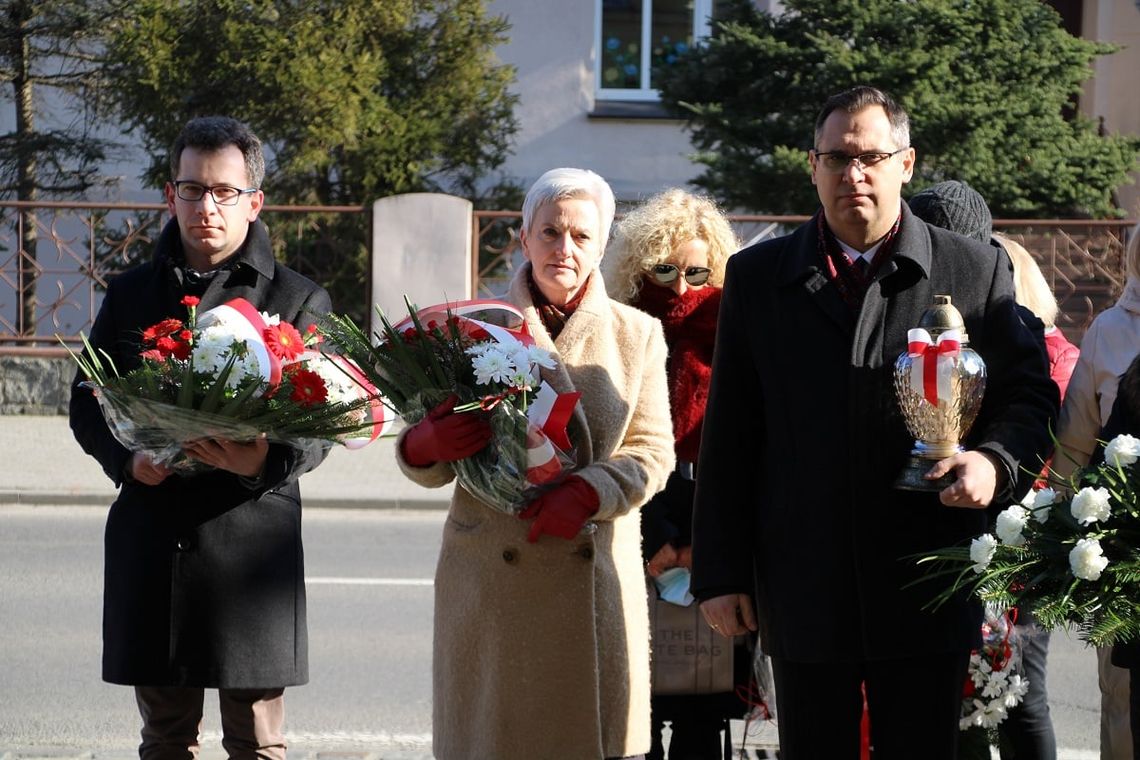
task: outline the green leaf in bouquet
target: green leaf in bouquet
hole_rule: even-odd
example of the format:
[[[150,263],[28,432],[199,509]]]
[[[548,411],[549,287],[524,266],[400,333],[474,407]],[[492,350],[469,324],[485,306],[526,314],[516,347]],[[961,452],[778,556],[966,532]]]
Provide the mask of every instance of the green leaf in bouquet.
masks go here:
[[[194,392],[195,380],[192,360],[185,362],[182,371],[182,377],[181,381],[178,385],[178,392],[175,404],[178,408],[189,409],[194,408]]]
[[[239,356],[232,350],[226,362],[218,373],[212,385],[206,392],[201,402],[198,406],[199,410],[206,413],[215,413],[225,396],[227,382]]]
[[[83,373],[87,379],[99,385],[106,385],[111,376],[107,371],[99,357],[100,353],[105,358],[115,377],[120,376],[110,355],[102,349],[95,350],[84,333],[79,334],[84,347],[84,353],[76,354],[63,340],[58,334],[56,336]]]
[[[252,401],[259,390],[264,392],[265,388],[264,383],[258,382],[249,382],[243,387],[230,399],[221,408],[218,413],[222,416],[229,417],[233,417],[240,416],[239,412],[248,402]]]

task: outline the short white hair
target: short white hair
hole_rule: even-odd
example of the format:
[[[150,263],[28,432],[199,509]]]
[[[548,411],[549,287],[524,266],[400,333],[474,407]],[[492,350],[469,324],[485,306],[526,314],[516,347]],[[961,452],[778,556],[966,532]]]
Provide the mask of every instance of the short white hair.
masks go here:
[[[548,171],[538,178],[528,191],[523,204],[522,213],[523,229],[529,232],[532,223],[539,208],[548,203],[569,199],[588,199],[594,202],[599,211],[601,226],[601,248],[603,252],[608,241],[616,209],[616,202],[612,189],[601,176],[590,170],[573,168],[556,168]]]

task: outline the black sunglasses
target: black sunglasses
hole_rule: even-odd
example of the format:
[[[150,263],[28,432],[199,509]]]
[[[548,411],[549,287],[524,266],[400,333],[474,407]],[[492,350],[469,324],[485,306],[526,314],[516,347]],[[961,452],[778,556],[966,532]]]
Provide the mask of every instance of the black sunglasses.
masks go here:
[[[668,285],[674,283],[681,272],[679,268],[672,264],[657,264],[652,267],[650,274],[659,284]],[[701,286],[707,282],[711,274],[711,269],[707,267],[698,267],[694,266],[685,268],[683,276],[689,286]]]

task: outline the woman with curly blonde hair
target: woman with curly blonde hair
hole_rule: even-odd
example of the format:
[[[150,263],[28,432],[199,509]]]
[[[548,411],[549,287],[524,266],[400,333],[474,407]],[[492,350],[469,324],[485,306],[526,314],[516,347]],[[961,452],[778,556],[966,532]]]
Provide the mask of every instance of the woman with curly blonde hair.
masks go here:
[[[723,282],[724,269],[729,256],[739,248],[739,243],[728,220],[711,199],[674,188],[658,194],[629,214],[621,221],[602,267],[609,295],[619,301],[631,304],[637,297],[644,282],[660,268],[664,274],[658,274],[653,283],[678,287],[700,287],[706,284],[719,288]],[[667,267],[669,260],[682,246],[696,240],[706,258],[701,267],[710,271],[686,277],[673,276],[674,272]]]
[[[710,199],[673,188],[653,197],[622,220],[602,265],[608,294],[661,320],[670,354],[666,364],[677,464],[664,489],[642,508],[642,549],[648,573],[654,579],[675,568],[691,569],[691,521],[695,489],[694,472],[705,409],[723,277],[727,258],[738,249],[738,242],[727,219]],[[646,760],[665,758],[661,731],[665,720],[672,722],[671,758],[722,757],[721,731],[728,728],[726,720],[743,716],[744,705],[731,691],[719,694],[653,696],[652,748]],[[747,655],[735,658],[738,663],[749,663]]]

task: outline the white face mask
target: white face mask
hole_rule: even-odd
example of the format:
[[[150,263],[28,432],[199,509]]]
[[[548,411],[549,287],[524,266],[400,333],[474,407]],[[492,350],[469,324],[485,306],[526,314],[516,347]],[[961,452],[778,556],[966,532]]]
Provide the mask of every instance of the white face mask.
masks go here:
[[[658,576],[654,580],[659,596],[662,600],[681,606],[690,606],[695,599],[690,593],[690,571],[683,567],[675,567],[665,571]]]

